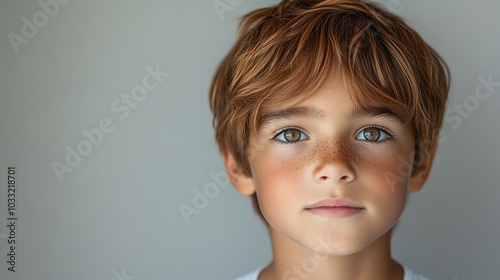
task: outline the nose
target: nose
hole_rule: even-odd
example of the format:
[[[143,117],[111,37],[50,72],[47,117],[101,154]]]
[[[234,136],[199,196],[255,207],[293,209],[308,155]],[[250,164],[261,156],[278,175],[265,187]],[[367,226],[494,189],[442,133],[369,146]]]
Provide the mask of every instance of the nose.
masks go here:
[[[318,158],[318,163],[314,170],[314,179],[320,183],[325,183],[346,184],[355,180],[356,176],[353,164],[353,157],[355,157],[353,149],[346,143],[342,141],[337,141],[330,144],[328,143],[324,143],[318,147],[318,149],[315,153]]]

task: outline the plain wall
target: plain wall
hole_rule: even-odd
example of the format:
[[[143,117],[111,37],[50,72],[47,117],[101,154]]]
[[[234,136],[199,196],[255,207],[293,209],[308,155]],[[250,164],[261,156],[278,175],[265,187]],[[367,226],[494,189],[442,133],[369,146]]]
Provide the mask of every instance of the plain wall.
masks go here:
[[[238,18],[251,10],[272,4],[278,1],[200,0],[192,1],[74,0],[49,7],[50,16],[37,1],[2,1],[0,5],[0,279],[37,279],[110,280],[134,276],[136,280],[157,279],[232,279],[270,261],[271,253],[266,229],[252,209],[249,198],[240,196],[223,181],[223,168],[214,140],[208,101],[208,87],[216,67],[235,40]],[[433,279],[496,279],[499,273],[500,253],[500,203],[500,151],[498,147],[500,108],[500,32],[500,0],[469,1],[392,0],[381,2],[406,19],[446,60],[452,72],[452,87],[441,142],[430,178],[422,191],[412,195],[394,235],[393,250],[396,259]],[[7,271],[8,238],[7,217],[7,167],[16,165],[16,273]],[[212,190],[211,197],[186,221],[178,207],[193,206],[196,191]],[[141,95],[140,87],[149,74],[147,67],[169,73],[148,81],[157,85]],[[478,99],[474,92],[489,76],[495,83],[488,98]],[[109,131],[89,147],[83,131],[103,130]],[[68,153],[79,148],[85,155],[79,161]],[[128,105],[125,100],[133,92],[142,99]],[[219,14],[213,4],[226,4],[227,10]],[[463,116],[453,111],[459,104],[467,108]],[[53,166],[65,166],[59,179]]]

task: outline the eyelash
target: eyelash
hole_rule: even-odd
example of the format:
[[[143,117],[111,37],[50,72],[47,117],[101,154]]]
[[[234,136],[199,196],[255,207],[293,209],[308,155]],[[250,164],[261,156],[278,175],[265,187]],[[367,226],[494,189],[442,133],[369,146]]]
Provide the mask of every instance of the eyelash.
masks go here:
[[[309,137],[304,131],[304,130],[298,127],[293,127],[286,127],[282,128],[273,134],[272,139],[273,140],[285,145],[291,145],[296,144],[305,140],[291,141],[286,141],[278,140],[277,137],[286,131],[290,129],[295,129],[299,131],[300,133],[304,135],[309,139]]]
[[[374,128],[379,130],[387,135],[387,138],[383,140],[379,141],[372,141],[356,139],[362,141],[370,143],[377,144],[377,145],[382,143],[393,137],[392,133],[388,132],[388,130],[376,124],[370,124],[363,127],[355,133],[355,138],[364,130],[368,129],[369,128]],[[290,127],[286,127],[282,128],[276,132],[272,135],[272,140],[279,142],[281,144],[287,145],[291,145],[296,144],[305,140],[289,141],[284,141],[276,139],[277,137],[286,131],[290,129],[294,129],[298,130],[301,134],[304,134],[308,139],[309,137],[304,131],[304,130],[298,127],[292,127],[294,126]]]
[[[387,138],[383,140],[379,141],[375,141],[361,140],[362,141],[375,144],[381,144],[386,141],[393,137],[394,135],[387,130],[387,129],[382,127],[382,126],[375,124],[371,124],[363,127],[355,133],[355,138],[363,131],[369,128],[373,128],[377,129],[386,134],[387,134]],[[359,140],[361,139],[357,139],[355,140]]]

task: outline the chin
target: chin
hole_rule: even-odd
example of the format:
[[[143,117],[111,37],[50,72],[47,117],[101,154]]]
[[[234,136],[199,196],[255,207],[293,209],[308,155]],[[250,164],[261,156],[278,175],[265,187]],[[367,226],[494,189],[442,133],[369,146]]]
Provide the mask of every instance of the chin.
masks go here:
[[[344,244],[342,245],[333,245],[326,247],[317,247],[320,248],[315,251],[318,254],[328,256],[346,256],[353,255],[361,251],[366,248],[370,244]]]
[[[349,236],[348,238],[344,238],[335,236],[316,241],[318,242],[312,244],[303,244],[307,248],[312,251],[316,254],[327,256],[347,256],[356,254],[364,250],[369,247],[382,237],[380,236]]]

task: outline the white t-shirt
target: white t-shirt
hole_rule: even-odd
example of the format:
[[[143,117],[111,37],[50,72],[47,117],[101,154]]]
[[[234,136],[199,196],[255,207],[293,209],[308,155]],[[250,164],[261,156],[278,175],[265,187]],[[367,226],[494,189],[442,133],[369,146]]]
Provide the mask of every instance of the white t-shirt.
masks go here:
[[[415,273],[409,268],[405,266],[403,266],[404,270],[404,279],[402,280],[431,280],[419,274]],[[265,268],[263,267],[260,268],[244,276],[240,277],[234,280],[258,280],[259,273]]]

